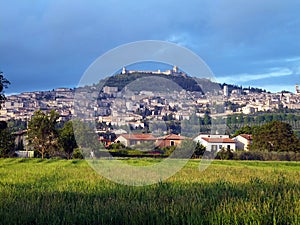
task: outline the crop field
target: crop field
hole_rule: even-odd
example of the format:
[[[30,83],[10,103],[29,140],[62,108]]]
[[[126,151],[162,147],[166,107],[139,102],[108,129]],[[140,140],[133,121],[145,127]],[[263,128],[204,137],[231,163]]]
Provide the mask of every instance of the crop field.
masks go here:
[[[190,160],[186,166],[178,173],[166,180],[153,185],[136,187],[118,184],[100,176],[91,168],[85,160],[0,159],[0,224],[103,224],[226,224],[300,224],[300,162],[219,161],[215,161],[204,171],[198,171],[199,160]],[[154,163],[160,159],[127,159],[126,163],[140,165]]]

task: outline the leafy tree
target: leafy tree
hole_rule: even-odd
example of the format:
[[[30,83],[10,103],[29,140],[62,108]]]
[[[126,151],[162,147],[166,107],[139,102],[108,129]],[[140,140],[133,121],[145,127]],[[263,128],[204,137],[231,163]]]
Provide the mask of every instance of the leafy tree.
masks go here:
[[[211,125],[211,118],[208,112],[205,112],[204,119],[203,118],[204,124],[205,125]]]
[[[248,115],[245,117],[245,123],[249,123],[253,121],[252,120],[253,118]]]
[[[13,152],[15,145],[14,138],[10,130],[7,126],[6,122],[1,121],[0,124],[0,157],[5,157],[9,156],[11,152]]]
[[[4,94],[4,89],[7,88],[10,83],[4,76],[3,72],[0,71],[0,110],[2,105],[6,99],[5,95]]]
[[[264,115],[260,115],[256,117],[256,122],[259,123],[263,123],[265,120],[265,116]]]
[[[227,116],[226,120],[226,124],[229,125],[232,123],[231,116]]]
[[[250,149],[255,150],[279,151],[300,151],[300,142],[299,140],[293,131],[292,127],[288,124],[283,122],[277,121],[273,121],[271,122],[263,125],[254,132],[253,139],[253,144],[252,144]]]
[[[200,143],[198,141],[196,144],[195,151],[193,156],[196,157],[202,156],[206,150],[206,147]]]
[[[77,144],[79,148],[83,151],[83,155],[86,156],[90,156],[92,152],[96,155],[98,154],[100,149],[104,149],[104,146],[100,143],[98,139],[98,135],[95,132],[93,127],[91,123],[78,120],[73,120],[73,124],[74,132]]]
[[[7,125],[13,132],[17,131],[24,130],[27,128],[27,122],[25,121],[20,120],[22,119],[11,119],[7,121]]]
[[[236,115],[232,115],[231,118],[231,123],[233,124],[237,124],[237,119]]]
[[[273,121],[273,114],[266,114],[265,117],[265,122],[268,122],[266,123]]]
[[[233,135],[234,137],[239,135],[242,134],[254,134],[255,130],[259,128],[256,126],[252,126],[246,125],[248,126],[245,126],[236,131]]]
[[[242,122],[243,124],[244,120],[243,114],[239,114],[238,117],[237,122],[241,124]]]
[[[47,153],[51,153],[51,150],[57,149],[58,141],[58,132],[56,128],[57,121],[59,117],[59,114],[53,110],[48,114],[45,113],[40,110],[36,111],[31,119],[28,124],[28,139],[30,146],[31,146],[40,153],[42,158],[44,158]]]
[[[77,149],[77,144],[75,138],[73,128],[72,121],[69,121],[64,124],[63,128],[60,129],[59,134],[59,140],[58,138],[59,146],[63,149],[66,154],[68,159],[70,159],[73,152],[76,147]]]

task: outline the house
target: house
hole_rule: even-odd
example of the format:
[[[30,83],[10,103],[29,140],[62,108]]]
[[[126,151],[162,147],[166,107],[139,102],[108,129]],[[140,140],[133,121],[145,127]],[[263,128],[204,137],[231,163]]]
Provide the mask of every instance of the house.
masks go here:
[[[154,144],[157,139],[151,134],[121,134],[115,141],[115,143],[117,143],[119,142],[123,144],[127,147],[135,145],[143,144],[148,143],[152,143]]]
[[[235,140],[230,139],[228,135],[200,135],[193,140],[197,142],[198,142],[204,146],[205,146],[207,151],[213,151],[213,152],[222,150],[223,149],[231,150],[235,151],[236,149],[236,144]]]
[[[34,151],[29,151],[23,150],[25,151],[15,151],[15,152],[17,156],[17,157],[22,158],[34,158]]]
[[[233,139],[236,141],[236,145],[237,149],[242,150],[248,151],[250,147],[251,143],[252,145],[252,139],[253,141],[252,135],[246,134],[241,134],[237,136]]]
[[[181,144],[182,140],[186,139],[187,138],[179,135],[174,134],[170,134],[162,137],[157,138],[156,145],[157,146],[161,148],[166,147],[176,146]]]
[[[229,138],[229,135],[215,134],[201,134],[199,135],[193,139],[195,142],[201,142],[199,141],[203,138]]]

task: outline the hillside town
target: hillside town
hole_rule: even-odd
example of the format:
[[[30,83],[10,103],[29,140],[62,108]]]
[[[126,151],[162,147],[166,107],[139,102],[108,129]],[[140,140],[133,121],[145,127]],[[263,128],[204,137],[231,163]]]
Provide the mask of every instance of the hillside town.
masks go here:
[[[280,108],[291,109],[300,109],[300,93],[299,86],[295,85],[295,93],[286,92],[274,93],[250,89],[236,88],[225,84],[214,87],[214,95],[211,90],[207,91],[207,86],[201,89],[207,93],[186,90],[182,88],[175,88],[171,90],[147,90],[147,86],[151,86],[151,80],[138,85],[141,90],[136,90],[126,87],[121,90],[117,87],[104,85],[100,92],[93,87],[87,88],[59,88],[48,91],[27,92],[8,96],[0,111],[0,121],[20,120],[28,122],[37,110],[48,112],[53,109],[59,113],[59,122],[69,121],[72,117],[77,118],[82,116],[91,118],[103,126],[97,126],[97,132],[100,140],[107,148],[113,143],[122,143],[125,147],[150,143],[157,147],[169,147],[178,145],[185,139],[184,124],[188,121],[192,121],[194,117],[203,118],[208,112],[213,119],[218,117],[225,118],[229,115],[249,115],[259,112],[274,112]],[[191,124],[186,128],[194,135],[187,135],[188,139],[193,137],[194,141],[199,142],[209,150],[214,151],[225,149],[240,149],[247,150],[252,138],[246,134],[230,139],[229,135],[196,133],[191,128],[195,124]],[[187,77],[184,73],[178,71],[176,66],[173,70],[152,72],[146,71],[127,71],[124,67],[121,74],[128,76],[138,73],[147,78],[158,75],[176,76]],[[163,124],[167,121],[181,122],[181,132],[168,128]],[[20,137],[27,133],[25,129],[16,133],[17,138],[22,140],[26,146],[26,138]],[[91,102],[87,96],[92,96],[92,100],[97,100]],[[157,81],[163,85],[163,80]]]
[[[188,119],[192,111],[196,109],[198,116],[203,116],[204,112],[210,108],[210,98],[209,93],[190,92],[183,89],[179,91],[173,91],[173,93],[156,93],[153,91],[140,91],[139,93],[129,92],[124,95],[124,91],[112,86],[104,86],[98,97],[97,105],[93,106],[94,115],[99,121],[111,123],[117,125],[124,125],[131,121],[135,121],[135,125],[140,126],[144,126],[141,122],[142,117],[140,112],[147,109],[150,117],[156,117],[161,119],[171,113],[176,120]],[[49,91],[40,91],[26,92],[19,94],[8,96],[0,111],[0,121],[7,121],[11,119],[26,121],[31,118],[34,112],[38,110],[45,111],[55,109],[60,115],[61,121],[68,121],[74,114],[74,100],[76,88],[57,88]],[[272,93],[268,92],[253,92],[247,89],[234,89],[230,91],[227,85],[223,85],[223,88],[219,88],[218,95],[222,97],[222,103],[231,103],[229,104],[224,104],[224,109],[222,113],[225,115],[240,114],[252,114],[256,112],[273,112],[281,107],[291,109],[300,109],[300,92],[298,84],[295,87],[295,93],[287,92]],[[164,73],[170,75],[179,74],[177,67],[174,67],[174,69],[158,73]],[[155,75],[159,72],[135,71],[144,73],[147,76]],[[128,76],[134,72],[128,70]],[[123,67],[122,74],[127,73]],[[230,104],[235,106],[233,110]],[[121,113],[122,110],[127,112]],[[183,73],[182,76],[187,76]]]

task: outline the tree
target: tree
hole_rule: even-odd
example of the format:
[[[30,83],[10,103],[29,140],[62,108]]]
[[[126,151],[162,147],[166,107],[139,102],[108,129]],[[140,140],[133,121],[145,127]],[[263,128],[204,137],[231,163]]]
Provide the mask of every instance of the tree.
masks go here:
[[[4,77],[3,72],[0,71],[0,110],[2,106],[2,105],[6,99],[6,98],[4,94],[4,89],[7,88],[10,83],[10,82]]]
[[[293,131],[292,127],[288,124],[283,122],[277,121],[272,121],[272,122],[265,124],[260,127],[254,132],[253,139],[253,144],[251,145],[251,149],[257,150],[278,151],[300,151],[300,142],[299,140]]]
[[[73,120],[73,124],[74,132],[76,140],[78,146],[82,151],[83,155],[86,157],[92,154],[92,153],[96,155],[99,153],[100,149],[104,149],[104,146],[99,142],[98,137],[94,129],[93,125],[94,124],[87,121]]]
[[[10,155],[10,154],[14,149],[15,145],[14,138],[10,130],[7,126],[7,123],[2,121],[0,123],[0,157],[6,157]]]
[[[241,134],[250,134],[250,135],[255,133],[255,130],[259,128],[256,126],[251,126],[247,125],[247,126],[242,127],[236,131],[233,135],[235,137]]]
[[[37,111],[36,111],[31,119],[28,124],[28,139],[29,143],[34,149],[40,153],[42,158],[44,158],[47,153],[51,153],[51,150],[55,150],[57,148],[58,140],[58,132],[56,128],[57,121],[59,117],[59,114],[53,110],[52,109],[48,115],[40,110],[39,110]]]
[[[199,142],[196,143],[195,151],[193,156],[199,158],[197,157],[203,156],[204,152],[205,154],[206,148],[206,147]]]
[[[205,112],[204,119],[203,118],[204,124],[205,125],[211,125],[211,118],[208,112]]]
[[[77,144],[75,138],[73,128],[72,121],[69,121],[64,124],[63,128],[60,129],[59,134],[59,140],[58,138],[59,145],[64,151],[66,154],[68,159],[70,159],[73,152],[76,147],[77,149]]]
[[[243,114],[239,114],[237,120],[238,123],[240,124],[244,123],[244,119]]]

